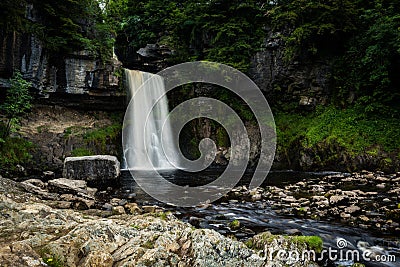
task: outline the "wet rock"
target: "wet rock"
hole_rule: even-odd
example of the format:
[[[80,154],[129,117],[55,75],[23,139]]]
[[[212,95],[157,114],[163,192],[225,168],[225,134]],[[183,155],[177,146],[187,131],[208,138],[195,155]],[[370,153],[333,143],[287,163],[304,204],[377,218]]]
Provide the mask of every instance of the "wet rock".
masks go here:
[[[118,204],[119,206],[123,206],[128,203],[126,199],[121,199],[123,200],[120,200]]]
[[[346,208],[345,207],[345,212],[351,214],[355,213],[361,210],[361,208],[357,206],[351,205],[353,206],[350,206]]]
[[[125,214],[125,210],[124,207],[120,206],[115,206],[117,207],[113,207],[112,210],[112,214],[115,215],[120,215]]]
[[[42,175],[43,179],[47,180],[54,179],[55,177],[55,173],[52,171],[44,171]]]
[[[251,196],[251,199],[254,203],[254,201],[258,201],[262,199],[262,195],[259,193],[256,194]]]
[[[292,196],[288,196],[284,198],[282,198],[282,201],[291,203],[296,202],[297,202],[296,198],[295,198]]]
[[[296,229],[286,229],[284,232],[289,235],[296,236],[301,236],[302,234],[300,230]]]
[[[341,212],[340,215],[341,218],[344,219],[348,219],[352,216],[350,214],[343,212]]]
[[[110,204],[114,206],[118,206],[121,201],[121,199],[117,198],[113,198],[110,200]]]
[[[125,204],[125,209],[127,209],[129,214],[135,215],[140,214],[142,214],[143,211],[142,210],[138,205],[137,203],[129,203]]]
[[[108,203],[105,203],[102,207],[103,209],[111,211],[112,210],[114,206]]]
[[[329,200],[329,201],[331,205],[335,205],[343,202],[346,198],[345,196],[335,195],[333,196],[331,196]]]
[[[25,173],[25,168],[21,165],[17,164],[15,167],[16,171],[22,174]]]
[[[189,223],[194,226],[197,227],[201,226],[200,225],[200,218],[192,216],[189,218]]]
[[[105,183],[117,180],[120,174],[120,164],[116,157],[107,155],[98,155],[96,156],[74,157],[67,157],[64,162],[63,176],[70,179],[84,180],[92,184],[105,184]]]
[[[126,197],[129,199],[133,199],[137,196],[136,195],[135,193],[131,193]]]
[[[155,213],[157,206],[142,206],[142,209],[144,213]]]
[[[367,216],[363,215],[362,215],[358,217],[362,222],[369,222],[370,220]]]
[[[377,184],[376,187],[380,189],[384,189],[386,186],[386,184],[384,183],[380,183],[382,184]]]

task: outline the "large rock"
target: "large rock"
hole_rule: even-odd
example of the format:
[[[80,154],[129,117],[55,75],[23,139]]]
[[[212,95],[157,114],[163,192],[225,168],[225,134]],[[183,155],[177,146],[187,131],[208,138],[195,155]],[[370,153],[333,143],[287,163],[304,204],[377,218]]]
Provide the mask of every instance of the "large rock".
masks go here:
[[[120,173],[120,163],[116,157],[108,155],[98,155],[94,156],[74,157],[67,157],[64,162],[63,175],[64,177],[69,179],[84,180],[91,184],[102,184],[114,181],[119,177]]]

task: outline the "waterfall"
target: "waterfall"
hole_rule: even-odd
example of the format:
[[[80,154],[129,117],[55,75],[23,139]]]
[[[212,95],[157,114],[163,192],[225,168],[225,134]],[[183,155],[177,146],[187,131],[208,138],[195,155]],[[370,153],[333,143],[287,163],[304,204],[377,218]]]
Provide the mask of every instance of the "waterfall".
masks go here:
[[[129,90],[128,95],[130,102],[125,116],[124,131],[124,152],[125,168],[140,170],[165,169],[175,169],[178,163],[170,161],[177,159],[175,151],[177,149],[174,142],[170,123],[166,120],[168,115],[168,104],[165,92],[164,82],[162,77],[154,74],[126,69],[125,72],[127,85]],[[166,155],[172,155],[168,159]]]

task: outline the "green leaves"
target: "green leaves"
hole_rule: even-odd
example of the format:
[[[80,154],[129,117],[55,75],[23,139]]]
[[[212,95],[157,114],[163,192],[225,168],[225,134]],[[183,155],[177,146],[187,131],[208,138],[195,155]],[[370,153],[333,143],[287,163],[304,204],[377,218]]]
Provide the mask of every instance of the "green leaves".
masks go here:
[[[5,116],[8,120],[7,126],[3,133],[3,139],[5,139],[10,133],[18,124],[19,120],[24,114],[30,110],[32,105],[31,102],[32,98],[29,92],[29,88],[31,87],[31,83],[24,80],[21,73],[16,71],[13,76],[10,80],[10,88],[7,90],[5,102],[0,106],[0,109]]]
[[[388,1],[374,1],[360,8],[360,14],[358,24],[358,29],[354,37],[349,40],[346,52],[337,63],[335,70],[336,83],[343,85],[339,89],[340,95],[345,95],[351,92],[355,93],[358,97],[356,104],[364,107],[364,112],[371,114],[377,113],[382,114],[391,114],[396,117],[399,116],[399,108],[398,103],[400,99],[400,94],[398,90],[400,83],[398,76],[398,71],[400,68],[400,33],[399,29],[400,25],[400,21],[399,8],[394,1],[386,0]]]
[[[271,9],[266,13],[274,30],[290,30],[289,35],[284,38],[286,42],[286,56],[289,61],[299,54],[314,55],[326,50],[333,50],[341,47],[347,36],[356,30],[355,23],[358,11],[354,0],[331,1],[323,1],[313,0],[309,1],[301,0],[290,0],[283,4],[279,4],[271,7]]]
[[[176,52],[171,61],[178,62],[193,60],[209,60],[227,64],[245,71],[249,67],[250,58],[261,45],[263,38],[263,14],[262,5],[255,1],[247,1],[243,3],[239,1],[172,1],[150,0],[144,1],[128,0],[128,18],[122,21],[123,26],[118,34],[127,38],[118,38],[120,46],[127,46],[133,50],[137,50],[149,43],[156,43],[167,45]]]

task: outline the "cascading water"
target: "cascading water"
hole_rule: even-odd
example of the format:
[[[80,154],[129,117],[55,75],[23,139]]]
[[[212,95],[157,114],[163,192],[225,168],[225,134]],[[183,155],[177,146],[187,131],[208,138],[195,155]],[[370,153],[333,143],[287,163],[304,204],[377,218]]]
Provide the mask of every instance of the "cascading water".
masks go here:
[[[154,74],[125,69],[126,81],[129,91],[129,96],[130,102],[125,119],[124,137],[125,135],[124,146],[125,168],[136,170],[171,169],[176,169],[176,162],[171,162],[178,158],[174,157],[176,149],[172,133],[171,125],[167,119],[168,115],[168,104],[164,84],[162,77]]]

